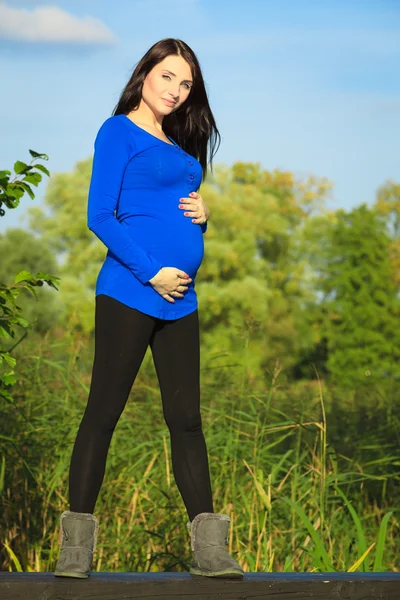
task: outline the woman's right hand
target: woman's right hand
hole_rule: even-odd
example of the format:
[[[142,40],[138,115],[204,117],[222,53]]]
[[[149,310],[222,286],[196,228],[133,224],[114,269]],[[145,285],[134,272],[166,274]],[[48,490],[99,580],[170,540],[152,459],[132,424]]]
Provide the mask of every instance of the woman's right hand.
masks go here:
[[[185,272],[174,267],[162,267],[159,271],[149,282],[155,290],[158,293],[169,302],[173,303],[176,301],[171,297],[183,298],[184,296],[181,292],[187,292],[187,286],[192,280]]]

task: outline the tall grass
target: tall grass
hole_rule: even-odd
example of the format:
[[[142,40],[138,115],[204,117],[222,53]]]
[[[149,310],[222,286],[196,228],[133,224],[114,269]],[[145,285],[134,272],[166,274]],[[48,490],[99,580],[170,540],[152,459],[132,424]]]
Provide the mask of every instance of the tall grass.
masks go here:
[[[391,449],[383,463],[365,465],[352,456],[342,455],[340,430],[330,435],[323,384],[316,375],[303,394],[294,385],[279,387],[280,367],[277,363],[267,390],[264,382],[254,382],[244,368],[235,367],[228,384],[220,382],[221,372],[227,367],[217,366],[221,357],[215,356],[203,360],[202,379],[202,419],[209,455],[215,512],[229,513],[231,521],[228,549],[246,571],[369,571],[398,570],[396,546],[399,531],[397,487],[390,481],[400,457]],[[72,448],[88,396],[94,343],[77,334],[53,332],[42,339],[31,335],[18,357],[21,379],[15,390],[15,405],[2,406],[0,433],[0,547],[1,570],[53,571],[59,550],[59,515],[68,508],[68,471]],[[163,420],[160,396],[151,356],[148,352],[111,442],[105,476],[95,509],[100,526],[93,571],[186,571],[191,559],[189,537],[185,524],[188,518],[173,477],[168,430]],[[360,439],[358,443],[374,445],[370,439]],[[243,353],[252,351],[246,340]]]

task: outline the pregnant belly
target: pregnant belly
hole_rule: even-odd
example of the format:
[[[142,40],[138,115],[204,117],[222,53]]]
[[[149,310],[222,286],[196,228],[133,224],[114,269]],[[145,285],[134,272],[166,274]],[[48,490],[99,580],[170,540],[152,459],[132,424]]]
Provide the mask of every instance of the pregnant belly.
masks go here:
[[[169,221],[145,215],[138,215],[122,222],[129,236],[140,246],[155,258],[159,260],[163,266],[175,267],[183,270],[194,278],[204,256],[204,245],[203,236],[200,225],[192,223],[191,218],[179,213],[175,217],[171,217]]]

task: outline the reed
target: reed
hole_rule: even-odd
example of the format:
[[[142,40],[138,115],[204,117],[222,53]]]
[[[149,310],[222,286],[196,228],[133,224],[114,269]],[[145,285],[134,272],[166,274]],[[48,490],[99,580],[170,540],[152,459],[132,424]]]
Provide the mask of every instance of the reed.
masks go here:
[[[397,571],[396,539],[399,535],[398,500],[390,481],[392,471],[399,463],[399,456],[390,449],[385,461],[372,472],[371,467],[341,453],[339,432],[330,432],[322,384],[317,375],[302,400],[292,385],[279,387],[281,369],[277,363],[267,390],[264,382],[255,382],[246,368],[235,366],[225,381],[222,372],[230,368],[225,356],[213,356],[204,361],[202,372],[202,408],[203,428],[208,446],[215,511],[230,514],[229,551],[247,571]],[[89,391],[93,342],[76,333],[56,332],[41,338],[31,336],[18,356],[21,377],[14,394],[15,404],[2,406],[0,437],[0,558],[2,571],[53,571],[58,554],[59,516],[68,506],[68,469],[73,444]],[[186,512],[173,478],[168,431],[163,420],[160,397],[151,356],[148,352],[125,409],[112,438],[104,480],[95,509],[100,525],[98,544],[93,571],[187,571],[191,556]],[[368,481],[377,486],[374,497],[367,486]],[[252,349],[247,340],[244,344],[244,358]],[[358,443],[373,444],[373,439],[363,439]],[[384,426],[390,428],[393,424],[385,421]]]

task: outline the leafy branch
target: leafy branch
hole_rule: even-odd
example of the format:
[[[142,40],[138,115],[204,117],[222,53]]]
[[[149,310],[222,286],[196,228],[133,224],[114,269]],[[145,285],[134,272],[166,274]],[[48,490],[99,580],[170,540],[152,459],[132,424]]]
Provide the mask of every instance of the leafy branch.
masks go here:
[[[28,270],[23,270],[14,276],[14,281],[11,286],[0,282],[0,344],[4,339],[9,341],[15,338],[17,326],[28,327],[29,323],[21,314],[21,307],[17,305],[16,300],[22,289],[26,289],[36,297],[35,287],[41,287],[45,283],[58,290],[55,284],[59,282],[61,278],[40,272],[33,276]],[[32,200],[35,196],[30,185],[38,186],[42,179],[42,173],[51,176],[48,170],[43,164],[33,164],[37,159],[48,160],[48,155],[29,150],[32,159],[29,165],[21,161],[16,161],[14,165],[15,177],[11,180],[11,170],[0,170],[0,217],[5,215],[3,204],[9,209],[15,209],[26,192]],[[27,334],[27,333],[10,348],[0,347],[0,397],[13,404],[13,399],[10,393],[10,389],[16,382],[16,359],[10,354],[13,350]]]

